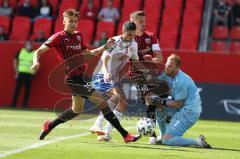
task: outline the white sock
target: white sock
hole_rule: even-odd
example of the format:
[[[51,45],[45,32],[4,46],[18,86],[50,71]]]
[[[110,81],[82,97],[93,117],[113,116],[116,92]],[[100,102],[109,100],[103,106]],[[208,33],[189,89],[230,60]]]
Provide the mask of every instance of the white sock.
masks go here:
[[[102,122],[103,124],[104,117],[101,111],[100,111],[98,116],[95,122],[95,126],[96,125],[100,127],[102,127]]]
[[[101,111],[100,112],[95,122],[95,125],[102,127],[103,119],[104,121],[104,116]],[[107,102],[110,108],[111,109],[115,109],[113,108],[117,105],[115,103],[110,100],[107,101]]]
[[[108,135],[111,133],[114,127],[108,122],[107,123],[105,127],[105,134]],[[114,111],[113,109],[113,112],[119,121],[120,119],[121,121],[122,115],[122,113],[115,109]]]

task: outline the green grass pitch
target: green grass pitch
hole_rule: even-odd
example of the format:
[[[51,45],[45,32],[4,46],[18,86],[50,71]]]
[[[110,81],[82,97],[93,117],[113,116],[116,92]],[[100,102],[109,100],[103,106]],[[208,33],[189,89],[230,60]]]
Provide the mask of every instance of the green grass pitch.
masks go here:
[[[123,159],[121,158],[132,159],[134,158],[139,159],[198,159],[236,159],[240,158],[240,122],[234,122],[211,121],[201,120],[184,135],[187,136],[196,137],[201,134],[203,134],[207,137],[207,141],[215,148],[211,149],[206,149],[183,147],[174,147],[159,145],[147,145],[148,137],[143,137],[136,143],[125,144],[119,134],[115,131],[113,134],[113,138],[112,142],[101,142],[96,140],[97,135],[89,134],[88,131],[89,127],[93,124],[94,118],[83,121],[84,120],[76,120],[70,121],[59,126],[47,137],[45,141],[39,141],[38,136],[41,129],[42,122],[46,119],[51,119],[55,117],[55,114],[50,112],[16,110],[15,110],[0,109],[0,158],[15,159],[79,159]],[[132,119],[125,119],[121,121],[122,125],[132,132],[136,133],[135,126],[137,122],[137,118]]]

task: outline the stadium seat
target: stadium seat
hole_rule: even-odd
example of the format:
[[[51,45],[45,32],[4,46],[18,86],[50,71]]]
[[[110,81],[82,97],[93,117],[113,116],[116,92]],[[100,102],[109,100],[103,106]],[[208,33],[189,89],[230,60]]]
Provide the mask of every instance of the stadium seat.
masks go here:
[[[178,31],[178,26],[174,25],[165,25],[161,27],[160,34],[160,42],[161,48],[176,48],[177,43]]]
[[[226,51],[227,43],[225,41],[221,41],[217,40],[219,41],[212,41],[210,45],[212,51],[220,52],[224,53]]]
[[[94,28],[94,22],[91,20],[85,19],[81,19],[79,22],[77,30],[81,32],[83,34],[84,40],[86,44],[90,44],[93,36]]]
[[[32,39],[34,40],[37,36],[39,32],[39,30],[43,30],[44,32],[45,37],[48,38],[50,36],[52,29],[52,21],[46,18],[42,18],[40,19],[36,19],[38,20],[34,21],[33,28],[33,32],[31,38]]]
[[[110,37],[114,36],[115,28],[115,27],[114,23],[110,22],[100,21],[97,23],[96,34],[95,39],[100,39],[102,31],[103,32],[107,32],[108,36],[109,37]]]
[[[148,30],[155,33],[155,35],[158,31],[158,26],[160,18],[160,14],[162,6],[162,0],[149,0],[145,1],[144,9],[146,16],[146,30]]]
[[[212,36],[213,39],[227,39],[228,37],[229,31],[228,33],[228,28],[225,26],[217,26],[217,25],[213,27],[213,31]]]
[[[122,10],[121,12],[122,16],[122,20],[129,20],[129,15],[134,11],[141,9],[141,0],[124,0]]]
[[[117,8],[120,8],[121,2],[120,0],[113,0],[113,6]],[[107,3],[108,0],[103,0],[102,5],[102,7],[106,7]]]
[[[192,50],[197,50],[198,46],[199,36],[200,27],[199,26],[189,25],[185,25],[187,26],[183,26],[182,29],[181,33],[180,44],[179,48],[181,49]]]
[[[232,28],[230,32],[230,38],[233,40],[240,40],[240,27],[239,26],[236,26],[232,27]]]
[[[168,9],[181,10],[183,2],[183,0],[165,0],[165,10],[167,8]]]
[[[240,42],[238,41],[233,41],[231,42],[230,43],[230,48],[229,49],[230,53],[236,54],[240,54]]]
[[[65,0],[61,3],[60,4],[58,13],[58,17],[61,16],[62,16],[62,15],[65,10],[70,8],[77,9],[78,5],[78,1],[77,0],[71,1]],[[72,3],[67,3],[70,2]]]
[[[122,25],[123,25],[125,21],[121,20],[118,25],[117,32],[118,35],[122,34]]]
[[[10,36],[10,40],[25,41],[29,36],[31,25],[31,19],[27,17],[16,16],[13,20],[12,32]]]
[[[1,25],[4,29],[4,32],[8,34],[9,33],[10,23],[10,18],[7,16],[0,16],[0,27]]]
[[[49,2],[52,6],[53,12],[53,16],[57,15],[56,14],[59,3],[59,0],[49,0]]]
[[[189,10],[198,10],[202,11],[203,7],[203,0],[196,0],[192,1],[190,0],[186,0],[186,9]]]
[[[54,27],[54,33],[58,32],[62,30],[63,30],[64,26],[63,25],[63,19],[62,18],[58,18],[55,22]]]

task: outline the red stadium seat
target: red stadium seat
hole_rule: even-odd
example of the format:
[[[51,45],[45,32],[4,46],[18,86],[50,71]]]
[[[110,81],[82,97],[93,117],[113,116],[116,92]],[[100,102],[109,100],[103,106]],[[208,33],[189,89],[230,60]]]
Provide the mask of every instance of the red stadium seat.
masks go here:
[[[230,44],[230,48],[229,49],[230,53],[236,54],[240,54],[240,42],[238,41],[232,41]]]
[[[146,16],[146,30],[148,30],[155,33],[156,34],[158,30],[158,26],[160,18],[160,14],[162,6],[162,0],[149,0],[145,1],[144,9]]]
[[[177,10],[181,10],[181,9],[183,2],[182,0],[165,0],[165,10],[167,8]]]
[[[27,17],[16,16],[13,21],[12,32],[10,36],[10,40],[25,41],[29,36],[31,25],[31,19]]]
[[[189,25],[185,25],[187,26],[183,26],[182,29],[181,33],[180,44],[179,48],[181,49],[192,50],[197,50],[198,46],[199,36],[200,27],[199,26]]]
[[[226,51],[227,43],[224,41],[212,41],[210,45],[212,51],[220,52],[224,53]]]
[[[91,20],[85,19],[81,19],[79,22],[77,30],[81,32],[83,34],[84,40],[86,44],[90,44],[93,36],[94,28],[94,22]]]
[[[4,32],[8,34],[9,33],[10,23],[10,18],[6,16],[0,16],[0,27],[1,25],[4,29]]]
[[[73,5],[77,8],[79,4],[79,0],[61,0],[61,4],[59,5],[65,5],[69,4]]]
[[[213,39],[227,39],[228,37],[229,31],[228,33],[228,28],[225,26],[215,26],[213,27],[213,31],[212,35]]]
[[[186,0],[186,9],[189,10],[189,9],[192,10],[200,10],[200,12],[203,8],[203,0],[193,0],[195,1],[190,0]]]
[[[118,35],[122,34],[122,25],[123,25],[125,21],[120,21],[118,25],[117,35],[118,33]]]
[[[174,25],[165,25],[161,27],[160,36],[160,42],[161,48],[176,48],[177,43],[178,31],[178,26]]]
[[[110,37],[114,36],[115,28],[115,27],[114,23],[110,22],[99,21],[97,24],[96,34],[95,39],[100,39],[102,31],[103,32],[107,32],[108,36],[109,37]]]
[[[63,23],[63,19],[62,18],[58,18],[55,22],[54,27],[54,33],[58,32],[62,30],[63,30],[64,26]]]
[[[239,26],[236,26],[232,27],[232,28],[230,32],[230,38],[233,40],[240,40],[240,27]]]
[[[134,11],[141,9],[141,0],[124,0],[121,15],[122,13],[122,20],[129,20],[130,14]]]
[[[43,30],[44,32],[45,37],[48,38],[50,36],[52,28],[52,21],[46,18],[40,18],[42,19],[37,19],[34,23],[32,37],[30,38],[34,40],[37,36],[40,30]]]
[[[62,16],[62,15],[65,10],[70,8],[77,9],[78,5],[77,3],[79,2],[77,0],[73,1],[66,0],[64,1],[60,4],[58,13],[58,17],[61,16]],[[70,2],[72,3],[67,3]]]
[[[59,0],[49,0],[49,2],[52,6],[53,10],[53,16],[57,15],[56,14],[59,3]]]
[[[121,1],[119,0],[113,0],[113,6],[117,8],[120,8]],[[103,2],[102,7],[106,7],[107,5],[107,1],[109,0],[103,0]]]

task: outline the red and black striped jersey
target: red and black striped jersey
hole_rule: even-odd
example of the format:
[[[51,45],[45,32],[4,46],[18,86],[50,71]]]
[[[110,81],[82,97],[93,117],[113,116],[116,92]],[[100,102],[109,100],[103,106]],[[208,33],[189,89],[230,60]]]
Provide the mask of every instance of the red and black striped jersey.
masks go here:
[[[141,61],[145,60],[143,58],[144,55],[152,55],[153,57],[153,51],[154,47],[158,46],[157,50],[160,50],[159,43],[157,38],[156,35],[150,32],[146,31],[144,31],[143,35],[139,36],[138,37],[136,34],[134,38],[138,45],[138,52],[139,60]]]
[[[83,37],[81,33],[77,31],[73,34],[71,34],[65,31],[61,31],[57,33],[56,33],[49,38],[44,44],[50,48],[55,48],[57,51],[57,56],[59,60],[61,63],[65,63],[65,74],[68,76],[82,75],[85,70],[85,66],[83,62],[83,58],[82,53],[87,48],[84,42]]]

